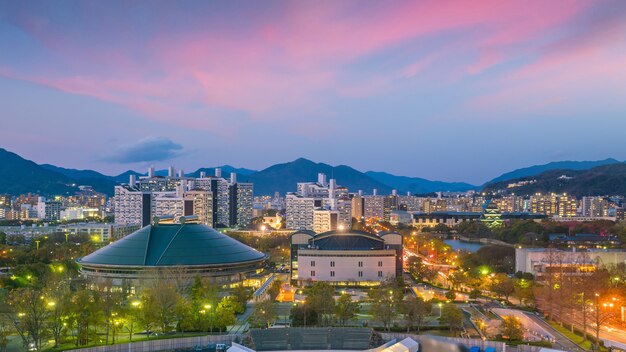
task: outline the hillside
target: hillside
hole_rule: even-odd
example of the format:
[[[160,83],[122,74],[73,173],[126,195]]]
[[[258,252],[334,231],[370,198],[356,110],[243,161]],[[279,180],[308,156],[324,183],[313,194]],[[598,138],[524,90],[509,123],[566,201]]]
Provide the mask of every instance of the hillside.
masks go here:
[[[281,164],[277,164],[250,175],[238,177],[240,181],[248,181],[254,183],[255,195],[271,195],[277,191],[283,193],[296,191],[296,182],[316,182],[318,173],[325,173],[329,178],[335,178],[340,186],[348,187],[352,191],[362,190],[366,193],[371,193],[372,189],[376,188],[380,194],[389,194],[392,188],[369,177],[363,173],[348,166],[341,165],[334,167],[330,165],[322,163],[316,163],[303,158],[300,158],[294,161]]]
[[[567,161],[551,162],[546,164],[527,167],[514,170],[515,171],[508,172],[497,177],[486,183],[489,184],[501,181],[516,179],[525,177],[538,175],[544,172],[552,170],[585,170],[604,165],[619,163],[619,161],[608,157],[607,159],[595,161]]]
[[[402,193],[410,192],[413,194],[423,194],[441,191],[456,192],[465,192],[465,191],[477,189],[477,186],[461,182],[453,182],[433,181],[421,178],[415,177],[398,176],[383,172],[368,171],[365,174],[370,177],[397,190]]]
[[[76,181],[62,174],[43,167],[31,161],[25,159],[16,154],[0,148],[0,193],[4,193],[14,195],[29,193],[35,193],[44,195],[67,194],[71,194],[77,189],[76,185]]]
[[[501,191],[505,193],[514,193],[518,195],[530,195],[538,192],[545,193],[555,192],[556,193],[567,193],[579,197],[587,195],[622,195],[626,196],[626,163],[617,163],[592,168],[587,170],[553,170],[547,171],[535,176],[525,177],[519,178],[487,184],[483,190],[486,191]],[[523,185],[518,187],[508,188],[508,184],[523,182],[529,180],[529,184]]]

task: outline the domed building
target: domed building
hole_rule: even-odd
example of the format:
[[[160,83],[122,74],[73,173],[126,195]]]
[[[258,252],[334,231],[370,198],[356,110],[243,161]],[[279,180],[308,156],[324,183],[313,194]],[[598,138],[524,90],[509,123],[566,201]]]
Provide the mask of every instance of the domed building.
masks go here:
[[[381,232],[376,234],[355,230],[334,230],[317,234],[313,231],[301,230],[291,235],[291,280],[301,285],[307,285],[317,281],[323,281],[335,286],[370,286],[377,285],[386,280],[402,276],[402,262],[403,240],[402,235],[396,232]]]
[[[176,279],[184,278],[190,281],[197,276],[208,278],[216,284],[227,285],[245,282],[250,279],[257,281],[262,276],[267,259],[266,255],[205,225],[198,223],[193,215],[188,217],[155,219],[153,224],[144,227],[127,236],[77,260],[82,275],[93,284],[98,284],[119,287],[132,291],[142,285],[142,281],[158,275],[163,278],[176,275]]]

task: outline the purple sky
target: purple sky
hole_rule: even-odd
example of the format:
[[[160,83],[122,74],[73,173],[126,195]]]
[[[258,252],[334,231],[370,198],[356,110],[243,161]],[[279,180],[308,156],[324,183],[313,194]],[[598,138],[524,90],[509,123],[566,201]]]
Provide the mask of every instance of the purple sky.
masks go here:
[[[0,146],[38,162],[76,168],[88,168],[111,174],[154,165],[159,168],[171,164],[189,171],[225,163],[256,169],[302,157],[332,164],[347,164],[363,171],[374,170],[435,179],[480,183],[515,168],[558,160],[626,159],[626,1],[433,1],[60,1],[0,1]]]

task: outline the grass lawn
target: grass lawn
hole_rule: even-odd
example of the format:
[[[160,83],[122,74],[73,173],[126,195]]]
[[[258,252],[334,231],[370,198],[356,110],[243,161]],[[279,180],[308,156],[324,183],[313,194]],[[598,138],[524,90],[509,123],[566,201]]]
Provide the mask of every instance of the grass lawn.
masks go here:
[[[564,327],[559,324],[555,323],[556,322],[549,321],[549,323],[552,327],[583,348],[587,350],[591,350],[591,341],[587,340],[585,341],[584,337],[570,331],[570,329]],[[602,348],[601,351],[607,351],[607,348]]]

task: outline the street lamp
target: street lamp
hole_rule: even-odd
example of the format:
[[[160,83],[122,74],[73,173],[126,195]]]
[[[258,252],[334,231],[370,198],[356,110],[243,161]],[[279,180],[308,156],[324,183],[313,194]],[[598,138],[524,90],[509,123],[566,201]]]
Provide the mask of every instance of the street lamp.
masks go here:
[[[444,305],[440,302],[439,304],[438,302],[439,312],[439,318],[441,318],[442,314],[442,305]]]
[[[132,337],[134,330],[134,322],[133,315],[131,312],[130,317],[129,335],[129,339],[132,343]],[[131,303],[131,308],[135,309],[139,309],[141,304],[142,303],[138,300],[133,300]]]

